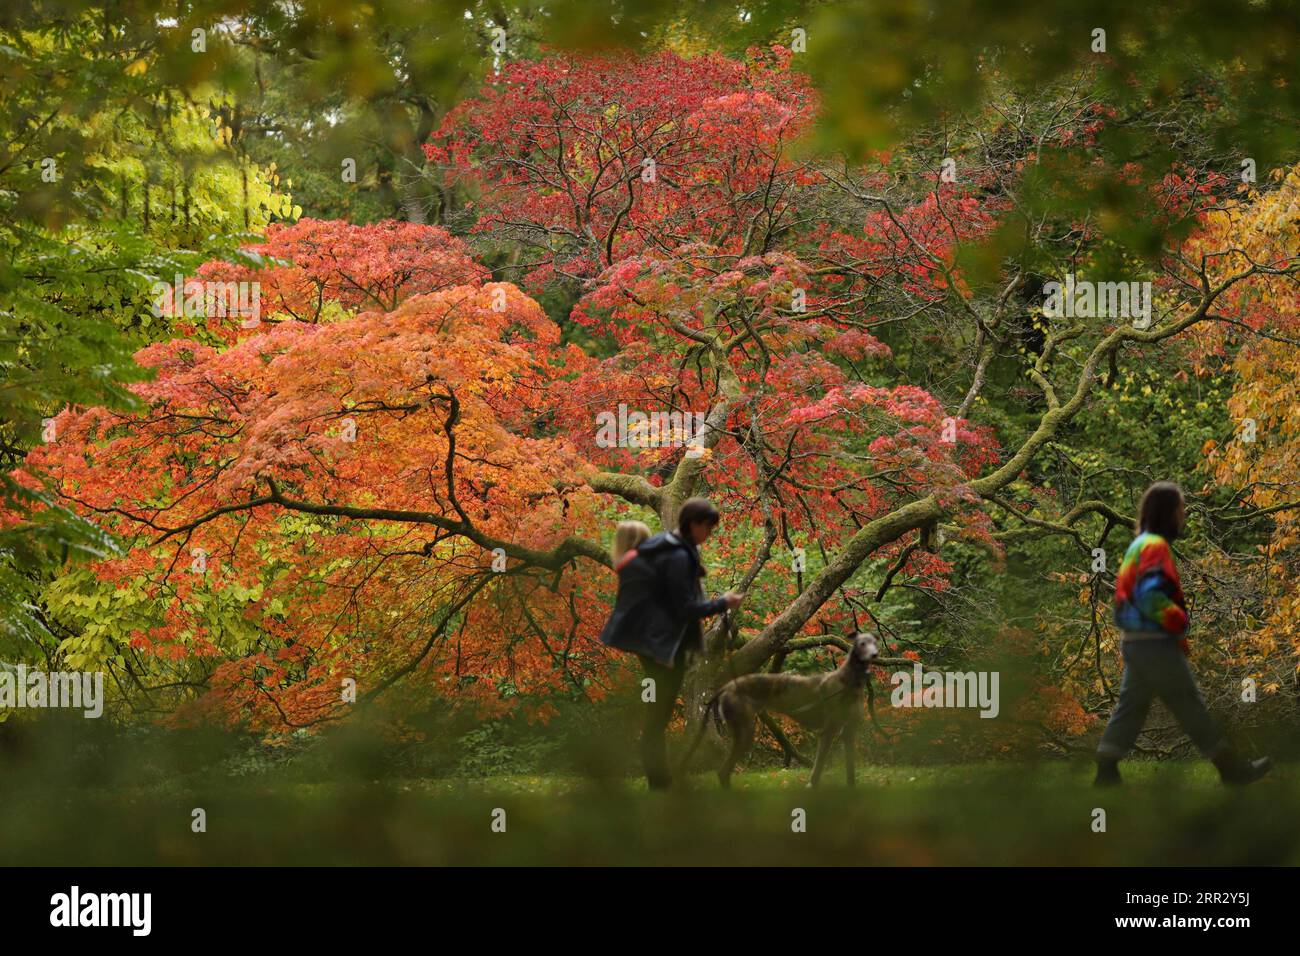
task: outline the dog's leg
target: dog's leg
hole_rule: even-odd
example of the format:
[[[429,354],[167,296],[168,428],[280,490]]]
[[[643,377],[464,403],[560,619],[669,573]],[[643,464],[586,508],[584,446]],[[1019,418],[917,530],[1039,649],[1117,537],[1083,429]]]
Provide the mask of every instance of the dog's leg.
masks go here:
[[[827,728],[822,734],[819,739],[811,779],[808,787],[816,787],[826,766],[835,737],[836,728]]]
[[[726,715],[733,738],[731,750],[718,773],[722,788],[729,789],[730,778],[737,764],[752,744],[756,728],[756,718],[754,713],[741,705],[736,705],[734,709]]]
[[[798,750],[783,731],[778,723],[767,712],[762,712],[758,717],[772,735],[783,751],[784,768],[789,768],[792,762],[798,762],[801,766],[810,767],[812,762],[802,754]]]
[[[846,782],[848,787],[855,787],[855,758],[856,736],[856,722],[850,721],[846,726],[843,733],[843,741],[846,772]]]

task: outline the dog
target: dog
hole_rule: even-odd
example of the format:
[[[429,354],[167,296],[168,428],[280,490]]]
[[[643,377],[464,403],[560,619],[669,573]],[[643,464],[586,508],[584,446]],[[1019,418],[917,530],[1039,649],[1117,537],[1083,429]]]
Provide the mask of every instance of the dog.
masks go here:
[[[718,773],[722,788],[728,788],[735,766],[752,745],[759,713],[774,712],[790,716],[807,729],[820,733],[809,788],[818,786],[836,736],[843,735],[847,782],[850,787],[855,785],[854,748],[857,730],[861,720],[861,693],[868,680],[870,667],[879,656],[877,636],[871,633],[860,632],[853,635],[852,646],[841,664],[835,671],[821,675],[769,674],[750,674],[733,679],[723,686],[707,704],[701,726],[682,764],[684,768],[699,745],[711,716],[720,733],[725,723],[732,735],[732,748]]]

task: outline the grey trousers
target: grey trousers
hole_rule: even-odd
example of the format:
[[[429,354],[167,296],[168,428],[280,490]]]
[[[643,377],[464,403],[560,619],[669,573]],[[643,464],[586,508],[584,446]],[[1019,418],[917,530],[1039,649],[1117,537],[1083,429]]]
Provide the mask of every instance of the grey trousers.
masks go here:
[[[1174,638],[1123,639],[1121,649],[1125,665],[1117,704],[1097,749],[1098,757],[1119,760],[1131,749],[1141,731],[1153,699],[1158,696],[1173,714],[1181,727],[1204,756],[1213,759],[1225,749],[1225,742],[1207,708],[1187,659]]]

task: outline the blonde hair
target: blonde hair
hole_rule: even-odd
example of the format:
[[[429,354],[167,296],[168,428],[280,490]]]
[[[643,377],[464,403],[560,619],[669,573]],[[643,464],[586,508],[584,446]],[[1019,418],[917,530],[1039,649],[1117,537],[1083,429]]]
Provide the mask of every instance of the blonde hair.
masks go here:
[[[651,536],[651,529],[641,521],[621,521],[617,524],[611,553],[612,558],[615,565],[630,550],[637,547]]]

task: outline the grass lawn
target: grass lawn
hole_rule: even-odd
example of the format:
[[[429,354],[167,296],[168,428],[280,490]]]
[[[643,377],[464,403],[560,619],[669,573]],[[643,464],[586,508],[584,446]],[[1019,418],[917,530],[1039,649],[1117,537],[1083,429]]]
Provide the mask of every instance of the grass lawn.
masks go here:
[[[1125,865],[1268,865],[1300,863],[1300,822],[1295,764],[1280,764],[1269,778],[1245,790],[1226,790],[1206,763],[1125,763],[1125,787],[1104,792],[1091,789],[1091,764],[1045,762],[1019,765],[861,766],[856,789],[845,788],[841,767],[832,767],[818,792],[806,789],[807,771],[752,770],[737,775],[731,793],[721,792],[712,775],[699,774],[669,793],[648,793],[638,780],[560,776],[505,776],[480,779],[390,779],[368,782],[302,782],[272,774],[205,785],[187,779],[173,786],[17,789],[5,794],[0,822],[0,864],[143,865],[315,864],[488,865],[534,864]],[[206,810],[206,833],[191,832],[191,811]],[[504,810],[504,832],[493,832],[494,810]],[[1105,832],[1094,832],[1095,810],[1105,810]]]

